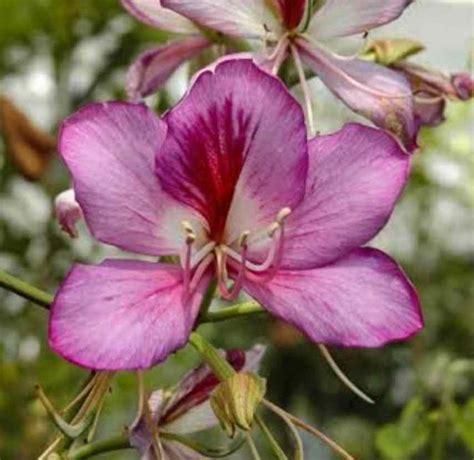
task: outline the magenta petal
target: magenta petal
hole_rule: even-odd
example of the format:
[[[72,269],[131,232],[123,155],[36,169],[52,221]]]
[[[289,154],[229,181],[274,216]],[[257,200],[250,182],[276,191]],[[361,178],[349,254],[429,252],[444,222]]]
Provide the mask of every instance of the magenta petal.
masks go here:
[[[190,19],[198,24],[221,32],[228,35],[251,38],[275,38],[281,29],[276,16],[268,5],[266,0],[162,0],[162,5]]]
[[[199,29],[188,19],[162,6],[160,0],[121,0],[121,3],[128,12],[144,23],[160,29],[172,32],[190,34],[195,33],[199,33]]]
[[[364,32],[392,21],[399,17],[405,9],[413,0],[327,0],[321,8],[315,13],[308,30],[308,33],[315,38],[328,38],[345,36]]]
[[[295,207],[303,197],[308,163],[306,134],[302,109],[278,79],[259,69],[252,61],[244,59],[225,61],[199,75],[184,100],[168,113],[165,118],[168,128],[168,135],[157,157],[156,168],[157,174],[164,189],[177,200],[190,206],[206,218],[209,224],[211,239],[219,240],[225,232],[226,242],[236,238],[245,230],[251,231],[269,224],[274,221],[279,210],[286,206]]]
[[[202,36],[188,38],[155,48],[149,49],[139,55],[130,68],[127,75],[127,91],[128,97],[132,100],[138,100],[153,93],[159,89],[179,66],[186,61],[196,56],[209,46],[209,41]]]
[[[332,264],[318,269],[293,271],[281,270],[271,282],[265,283],[246,282],[245,290],[271,313],[296,327],[307,335],[313,342],[352,347],[379,347],[388,342],[405,339],[417,333],[423,327],[423,321],[419,301],[415,290],[398,265],[387,255],[376,249],[365,248],[356,250]]]
[[[181,221],[185,219],[193,219],[192,211],[181,206],[161,190],[154,169],[155,153],[162,143],[166,134],[166,125],[151,110],[140,104],[112,102],[91,104],[82,109],[63,122],[59,140],[59,150],[72,175],[77,199],[84,213],[86,221],[93,235],[102,242],[112,244],[126,250],[153,255],[177,254],[183,245]]]
[[[107,260],[96,266],[75,265],[57,293],[52,306],[49,325],[49,342],[52,349],[71,362],[86,368],[107,370],[146,369],[166,359],[168,355],[185,345],[194,324],[209,277],[205,276],[191,299],[183,305],[182,270],[178,267],[163,264],[124,260]]]
[[[303,40],[299,40],[300,50],[303,59],[309,67],[313,70],[329,89],[349,107],[354,111],[369,119],[376,125],[391,132],[396,135],[410,152],[416,148],[416,142],[417,126],[415,122],[412,91],[407,79],[395,71],[376,64],[357,59],[339,57]]]
[[[309,143],[309,156],[310,160],[305,198],[288,218],[286,229],[286,239],[283,266],[290,269],[314,268],[331,262],[372,239],[386,223],[406,182],[410,165],[410,157],[405,154],[393,137],[383,131],[351,122],[335,134],[314,137]]]

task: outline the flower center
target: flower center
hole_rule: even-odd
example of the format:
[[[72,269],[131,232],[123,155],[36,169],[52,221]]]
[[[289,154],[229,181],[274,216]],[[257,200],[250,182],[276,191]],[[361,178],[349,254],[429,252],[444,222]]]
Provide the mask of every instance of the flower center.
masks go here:
[[[185,243],[180,258],[183,274],[184,292],[186,298],[195,290],[200,280],[211,264],[215,261],[215,274],[219,291],[222,297],[227,300],[234,300],[239,294],[246,279],[256,282],[267,282],[275,275],[279,268],[284,248],[285,232],[285,221],[291,212],[291,208],[285,207],[279,211],[274,222],[267,227],[256,232],[243,231],[237,242],[226,243],[213,241],[209,241],[200,248],[195,250],[196,234],[191,224],[186,221],[182,222],[185,238]],[[263,261],[258,263],[249,260],[251,249],[258,243],[267,243],[266,255]],[[229,272],[234,276],[229,278]]]

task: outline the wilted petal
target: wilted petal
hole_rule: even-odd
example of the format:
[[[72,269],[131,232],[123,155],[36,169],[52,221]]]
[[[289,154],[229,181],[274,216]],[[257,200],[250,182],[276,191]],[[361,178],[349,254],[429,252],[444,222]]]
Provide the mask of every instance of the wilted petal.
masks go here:
[[[423,126],[430,126],[432,127],[437,126],[445,120],[444,111],[445,111],[446,101],[442,95],[430,93],[426,91],[415,93],[414,99],[415,103],[415,112],[418,122]]]
[[[317,39],[350,35],[364,32],[392,21],[399,17],[404,10],[413,0],[327,0],[321,8],[315,13],[308,30],[308,34]]]
[[[161,190],[154,169],[154,158],[166,135],[166,125],[150,110],[145,105],[115,102],[90,104],[63,122],[59,140],[60,152],[72,175],[76,197],[84,213],[86,221],[93,235],[102,242],[112,244],[126,250],[153,255],[177,254],[182,247],[183,237],[180,222],[184,219],[194,219],[192,211],[177,203]]]
[[[171,75],[181,64],[197,55],[210,45],[208,40],[203,37],[198,36],[176,41],[166,45],[146,50],[134,61],[128,72],[126,85],[128,97],[132,100],[138,100],[155,92],[162,86]]]
[[[209,396],[220,382],[207,365],[203,364],[189,373],[181,380],[172,397],[162,409],[160,417],[160,425],[164,431],[176,433],[193,433],[216,426],[218,422],[209,404]],[[246,371],[257,372],[259,368],[265,349],[262,345],[256,345],[251,349],[245,352],[238,350],[229,350],[225,352],[225,357],[236,371]]]
[[[168,127],[168,135],[157,157],[157,174],[164,189],[177,200],[192,207],[208,220],[211,238],[217,240],[225,234],[225,240],[230,241],[238,237],[242,231],[262,227],[274,221],[279,210],[285,206],[294,207],[302,199],[307,171],[307,144],[303,113],[300,107],[279,80],[262,71],[251,60],[227,60],[214,68],[201,73],[182,102],[169,112],[165,117]]]
[[[335,260],[371,240],[386,223],[406,182],[410,164],[410,157],[405,154],[393,137],[383,131],[351,122],[335,134],[314,137],[309,143],[309,155],[310,161],[305,198],[289,217],[287,221],[284,258],[282,263],[284,267],[292,269],[312,268],[324,265]]]
[[[420,307],[416,292],[397,264],[381,251],[366,248],[354,251],[330,265],[312,270],[281,270],[272,281],[265,283],[254,283],[246,280],[245,290],[274,315],[302,330],[313,342],[352,347],[377,347],[391,341],[406,339],[420,330],[423,325]]]
[[[351,109],[369,119],[378,126],[391,132],[396,135],[410,152],[416,148],[416,140],[417,128],[414,117],[413,100],[411,89],[406,78],[395,71],[386,68],[382,66],[358,59],[352,59],[339,57],[303,40],[298,40],[302,57],[309,67],[313,70],[329,89]]]
[[[451,80],[452,84],[456,91],[457,97],[462,100],[468,100],[474,96],[474,81],[470,75],[465,72],[460,73],[452,74]]]
[[[55,213],[62,230],[69,234],[73,238],[79,237],[76,227],[76,223],[84,217],[80,206],[75,197],[74,189],[69,189],[59,193],[55,199]]]
[[[142,369],[148,368],[166,359],[168,355],[185,345],[194,324],[209,277],[204,276],[195,294],[187,302],[183,303],[182,271],[179,267],[163,264],[124,260],[107,260],[96,266],[75,265],[57,293],[52,306],[49,325],[49,341],[51,348],[71,362],[87,368],[109,370]]]
[[[190,34],[199,33],[198,29],[190,20],[171,10],[162,6],[160,0],[121,0],[122,4],[127,10],[131,14],[144,23],[160,29],[172,32]]]
[[[189,0],[162,0],[163,6],[167,7],[199,24],[219,31],[225,34],[241,37],[254,38],[276,37],[281,28],[276,17],[271,9],[267,0]]]

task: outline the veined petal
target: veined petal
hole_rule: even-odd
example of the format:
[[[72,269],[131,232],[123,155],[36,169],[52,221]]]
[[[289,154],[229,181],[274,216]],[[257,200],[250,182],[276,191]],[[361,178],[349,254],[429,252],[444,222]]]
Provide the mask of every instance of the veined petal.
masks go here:
[[[165,360],[169,354],[185,345],[194,324],[209,277],[205,275],[194,295],[187,302],[183,303],[182,269],[172,265],[126,260],[107,260],[96,266],[75,265],[70,272],[57,293],[52,306],[49,324],[49,342],[52,349],[73,363],[90,369],[107,370],[122,370],[145,369]]]
[[[162,5],[192,20],[199,24],[232,36],[251,38],[277,38],[281,30],[278,19],[270,7],[266,0],[201,0],[197,1],[193,0],[162,0]]]
[[[193,22],[179,14],[169,9],[162,6],[160,0],[121,0],[123,6],[131,14],[144,23],[160,29],[172,32],[187,34],[195,34],[199,33],[199,29],[195,26]]]
[[[410,165],[410,157],[406,155],[392,136],[380,130],[351,122],[334,134],[314,137],[309,143],[309,167],[305,198],[287,219],[285,247],[282,265],[290,269],[304,269],[322,266],[335,260],[372,239],[386,223],[406,182]]]
[[[283,269],[269,283],[257,283],[246,281],[245,290],[274,315],[293,325],[307,335],[312,342],[351,347],[378,347],[392,341],[407,339],[422,329],[423,321],[419,301],[415,290],[397,264],[384,253],[375,249],[366,248],[356,250],[332,264],[318,269],[292,271]]]
[[[310,68],[314,71],[327,87],[351,109],[369,119],[376,125],[391,132],[398,138],[410,153],[416,148],[416,142],[417,126],[415,122],[413,104],[413,98],[410,86],[406,78],[395,71],[382,66],[358,59],[342,58],[326,51],[312,43],[299,39],[298,43],[302,58]]]
[[[307,32],[308,34],[317,39],[351,35],[364,32],[392,21],[399,17],[405,9],[413,0],[327,0],[324,4],[314,15]]]
[[[182,219],[193,220],[193,211],[176,202],[160,188],[154,169],[155,152],[161,146],[166,134],[166,125],[150,110],[144,105],[118,102],[90,104],[63,122],[59,139],[59,150],[72,175],[77,200],[83,210],[87,224],[94,236],[102,242],[112,244],[126,250],[153,255],[177,254],[182,247],[184,237],[181,227]]]
[[[279,8],[285,27],[290,30],[296,28],[299,24],[303,18],[305,11],[307,1],[312,1],[310,0],[275,0]]]
[[[146,50],[135,60],[128,71],[126,84],[128,97],[132,100],[139,100],[157,91],[180,65],[196,56],[209,46],[208,40],[200,36],[196,36],[176,41],[169,44]]]
[[[238,238],[242,231],[260,228],[273,222],[278,212],[285,206],[295,207],[303,197],[308,162],[306,134],[302,109],[279,80],[262,71],[251,60],[229,60],[201,73],[185,98],[164,117],[168,127],[168,135],[157,157],[156,168],[157,174],[164,189],[177,200],[190,206],[204,216],[209,224],[211,239],[218,242],[224,235],[226,242]]]

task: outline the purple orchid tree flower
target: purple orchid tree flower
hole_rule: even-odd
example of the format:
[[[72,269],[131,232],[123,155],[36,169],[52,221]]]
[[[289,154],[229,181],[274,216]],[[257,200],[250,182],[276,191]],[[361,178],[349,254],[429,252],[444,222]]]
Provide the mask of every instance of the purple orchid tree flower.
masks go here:
[[[88,368],[113,370],[150,368],[186,344],[196,321],[203,296],[211,280],[215,278],[221,297],[234,300],[243,289],[273,315],[297,327],[313,342],[352,347],[378,347],[388,342],[408,338],[422,328],[423,320],[416,292],[398,265],[382,251],[362,247],[385,225],[406,182],[411,161],[393,137],[380,130],[351,123],[335,134],[307,139],[303,110],[280,81],[257,67],[251,60],[228,60],[201,72],[182,101],[161,119],[142,104],[115,102],[90,104],[62,123],[59,143],[60,152],[72,176],[77,199],[92,234],[101,242],[148,256],[179,255],[180,265],[138,260],[107,260],[96,266],[74,265],[56,294],[50,313],[49,340],[51,347],[69,361]]]
[[[151,394],[148,401],[148,414],[142,413],[129,429],[130,442],[139,452],[142,460],[153,460],[159,458],[166,460],[197,460],[209,458],[199,454],[190,448],[178,442],[159,436],[163,433],[183,435],[191,434],[219,426],[219,422],[211,408],[210,397],[220,382],[207,365],[202,364],[185,375],[173,390],[158,389]],[[266,347],[256,344],[251,350],[245,352],[238,350],[229,350],[225,352],[225,357],[236,371],[257,372]],[[161,457],[155,455],[154,449],[161,449]]]
[[[328,0],[313,13],[313,2],[308,0],[203,0],[198,2],[191,0],[162,0],[162,5],[197,23],[228,35],[260,41],[266,48],[270,48],[268,58],[275,74],[290,51],[300,76],[303,91],[305,95],[309,127],[314,132],[313,118],[309,93],[304,76],[301,60],[313,71],[333,93],[351,109],[369,119],[376,125],[395,134],[410,153],[416,148],[417,125],[414,117],[412,96],[409,84],[405,77],[390,69],[352,57],[342,56],[331,51],[331,46],[342,38],[365,34],[372,29],[392,21],[399,17],[412,0]]]
[[[127,74],[126,83],[127,94],[130,100],[137,101],[157,91],[168,79],[175,70],[183,63],[197,56],[212,44],[203,34],[201,30],[190,20],[162,6],[159,0],[120,0],[128,12],[147,25],[166,31],[178,34],[178,38],[168,44],[148,49],[141,53],[132,64]]]

